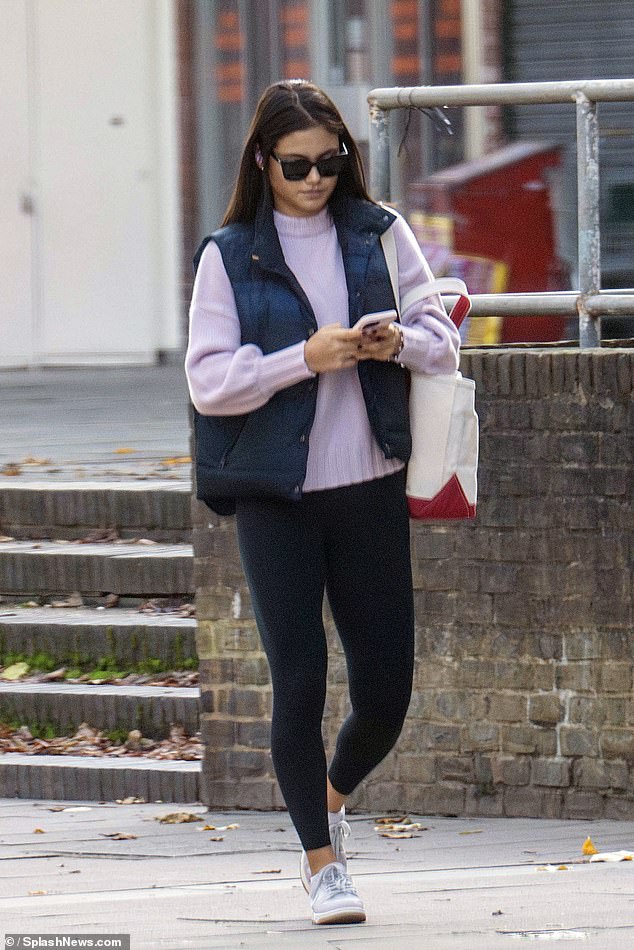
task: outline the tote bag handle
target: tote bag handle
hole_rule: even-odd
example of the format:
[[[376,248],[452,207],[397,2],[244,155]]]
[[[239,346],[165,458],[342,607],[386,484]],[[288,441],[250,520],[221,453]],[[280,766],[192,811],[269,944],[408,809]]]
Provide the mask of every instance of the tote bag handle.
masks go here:
[[[458,329],[471,309],[471,303],[466,285],[461,279],[448,277],[429,281],[414,288],[401,298],[398,280],[398,265],[395,238],[391,227],[381,235],[381,241],[390,277],[393,292],[399,315],[409,308],[412,304],[438,294],[458,294],[458,299],[451,311],[450,318]]]

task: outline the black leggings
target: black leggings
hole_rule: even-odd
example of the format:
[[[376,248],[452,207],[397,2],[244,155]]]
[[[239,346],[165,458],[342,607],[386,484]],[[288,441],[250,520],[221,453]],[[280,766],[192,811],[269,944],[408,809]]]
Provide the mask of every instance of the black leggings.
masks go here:
[[[400,733],[410,700],[414,654],[414,618],[408,520],[403,472],[356,485],[305,494],[300,502],[263,499],[238,501],[237,524],[240,552],[258,626],[270,668],[273,690],[271,753],[279,785],[303,846],[307,851],[329,845],[326,796],[326,761],[321,729],[326,692],[327,644],[321,615],[325,588],[346,658],[352,711],[342,726],[328,775],[335,790],[347,796],[393,747]]]

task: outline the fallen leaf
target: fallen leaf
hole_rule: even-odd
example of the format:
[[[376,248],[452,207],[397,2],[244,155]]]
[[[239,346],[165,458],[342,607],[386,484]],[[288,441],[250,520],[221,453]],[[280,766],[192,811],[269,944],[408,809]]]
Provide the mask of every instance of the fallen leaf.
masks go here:
[[[215,842],[220,842],[224,841],[224,837],[223,836],[220,836],[216,837],[212,837],[208,840]]]
[[[128,734],[125,745],[128,749],[135,749],[137,750],[141,748],[142,733],[138,730],[131,730]]]
[[[138,450],[128,447],[119,447],[114,450],[114,454],[120,455],[133,454]]]
[[[15,540],[13,537],[8,536],[0,535],[0,543],[7,542],[11,542]]]
[[[17,729],[0,720],[0,755],[6,752],[14,752],[33,755],[41,754],[58,755],[83,755],[89,757],[127,757],[134,758],[140,755],[159,760],[201,761],[203,754],[203,746],[200,733],[188,737],[178,736],[174,738],[159,740],[141,739],[137,750],[130,749],[123,743],[111,740],[100,731],[83,723],[74,736],[60,736],[45,740],[34,738],[25,725]],[[146,799],[138,797],[130,797],[116,802],[123,804],[144,803]],[[77,682],[85,682],[86,678],[80,678]],[[42,682],[41,676],[36,682]]]
[[[22,470],[19,464],[15,463],[7,463],[0,470],[0,474],[6,476],[18,476],[22,474]]]
[[[65,666],[57,670],[47,673],[43,675],[41,681],[44,682],[50,682],[64,679],[67,671]]]
[[[396,823],[392,824],[376,825],[374,830],[378,832],[385,831],[400,832],[428,830],[426,827],[419,823]]]
[[[27,662],[17,662],[5,668],[2,673],[2,678],[12,681],[17,680],[28,672],[29,666]]]
[[[200,828],[196,830],[199,831],[217,830],[216,826],[210,825],[211,824],[207,824]]]
[[[96,739],[100,736],[99,730],[90,726],[87,722],[82,722],[75,733],[75,738]]]
[[[634,860],[634,853],[622,850],[620,851],[612,852],[596,853],[590,857],[590,862],[593,863],[611,862],[632,861]]]
[[[126,840],[137,839],[137,835],[129,833],[123,833],[120,832],[116,833],[99,833],[100,836],[109,838],[113,840]]]
[[[252,873],[257,874],[276,874],[281,873],[281,868],[277,868],[279,869],[257,870],[252,872]]]
[[[174,465],[187,464],[191,462],[192,460],[190,456],[184,456],[180,457],[176,457],[163,459],[161,464],[166,465]]]
[[[42,834],[46,833],[44,830],[40,828],[36,828],[33,832],[35,835],[35,833]]]
[[[409,832],[382,832],[380,836],[392,839],[397,839],[414,838],[420,836]]]
[[[84,537],[80,539],[78,543],[108,543],[120,540],[116,528],[96,528]]]
[[[470,835],[474,835],[478,834],[483,833],[483,829],[478,829],[480,830],[467,830],[459,832],[459,835],[464,835],[462,836]]]
[[[182,823],[202,821],[203,820],[200,816],[187,812],[175,812],[160,816],[156,816],[156,820],[162,823]]]
[[[130,804],[145,803],[145,799],[143,798],[132,796],[130,796],[120,800],[116,800],[116,803],[121,804]]]
[[[69,595],[65,600],[56,600],[51,602],[50,606],[54,608],[59,608],[82,607],[84,604],[83,599],[80,592],[76,591]]]
[[[49,891],[43,890],[36,890],[32,891],[29,891],[28,894],[30,896],[34,896],[47,895]]]
[[[591,838],[587,837],[583,845],[582,850],[583,855],[593,855],[599,853],[595,846]]]
[[[139,612],[148,613],[164,613],[173,614],[179,616],[191,616],[195,615],[195,605],[189,603],[185,603],[181,600],[177,598],[154,598],[142,604],[138,609]]]
[[[389,816],[379,817],[374,819],[375,823],[383,825],[388,824],[398,824],[407,823],[411,820],[408,815],[403,815],[401,816]]]

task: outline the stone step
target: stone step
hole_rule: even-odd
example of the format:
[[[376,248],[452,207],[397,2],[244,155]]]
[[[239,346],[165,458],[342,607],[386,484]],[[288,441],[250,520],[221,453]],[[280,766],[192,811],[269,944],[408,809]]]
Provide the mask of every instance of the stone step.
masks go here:
[[[74,734],[82,722],[105,732],[117,729],[127,731],[139,729],[145,738],[168,738],[171,725],[182,725],[189,736],[196,733],[199,727],[200,693],[198,687],[178,687],[95,685],[60,683],[32,683],[14,682],[0,682],[0,722],[18,721],[27,725],[31,723],[39,727],[51,724],[59,735]]]
[[[58,666],[96,669],[103,657],[113,657],[119,670],[150,660],[162,661],[161,670],[181,669],[185,661],[196,657],[195,631],[196,619],[163,614],[145,614],[135,610],[119,608],[106,609],[92,608],[23,608],[0,604],[0,666],[6,665],[5,658],[8,654],[34,655],[40,653],[48,654]]]
[[[30,755],[15,753],[7,753],[0,757],[0,797],[70,801],[117,801],[134,795],[149,802],[157,801],[187,803],[201,802],[200,778],[201,761],[167,761],[136,757],[102,757]]]
[[[77,591],[87,595],[100,595],[106,593],[143,597],[188,595],[194,593],[193,572],[193,553],[191,545],[179,544],[166,545],[154,544],[147,546],[129,543],[78,544],[43,541],[12,541],[0,543],[0,595],[59,594]]]
[[[93,530],[115,528],[121,538],[143,537],[166,542],[189,541],[191,532],[191,484],[187,481],[153,480],[150,484],[146,481],[76,481],[72,482],[34,481],[7,484],[6,478],[0,486],[0,533],[16,538],[59,539],[83,538]]]

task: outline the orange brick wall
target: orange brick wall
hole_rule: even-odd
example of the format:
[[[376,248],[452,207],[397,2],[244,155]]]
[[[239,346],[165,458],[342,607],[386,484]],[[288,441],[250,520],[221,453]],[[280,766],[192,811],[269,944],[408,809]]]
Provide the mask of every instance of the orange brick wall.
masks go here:
[[[281,6],[280,15],[280,26],[282,45],[282,78],[310,78],[311,73],[310,52],[310,10],[307,0],[285,0]]]

